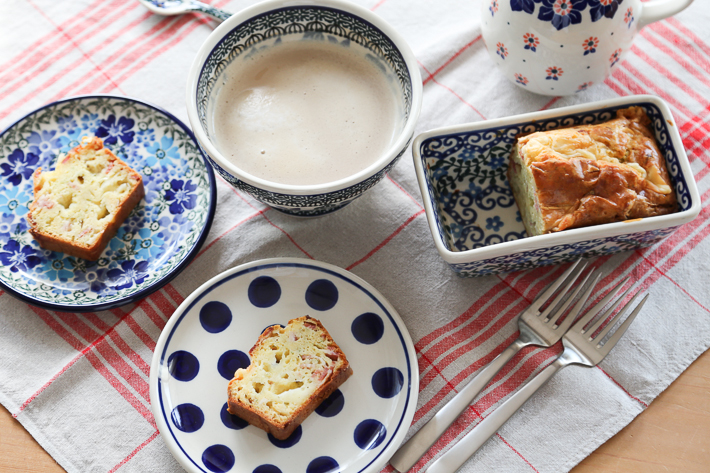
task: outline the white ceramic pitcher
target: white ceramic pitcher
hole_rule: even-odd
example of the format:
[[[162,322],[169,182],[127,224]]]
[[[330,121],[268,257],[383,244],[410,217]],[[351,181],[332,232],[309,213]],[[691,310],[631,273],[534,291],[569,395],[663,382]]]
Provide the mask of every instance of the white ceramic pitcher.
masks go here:
[[[490,55],[508,78],[517,85],[530,91],[546,95],[571,95],[602,82],[630,48],[634,37],[640,28],[652,22],[674,15],[689,6],[694,0],[654,0],[643,3],[639,0],[482,0],[482,34]]]

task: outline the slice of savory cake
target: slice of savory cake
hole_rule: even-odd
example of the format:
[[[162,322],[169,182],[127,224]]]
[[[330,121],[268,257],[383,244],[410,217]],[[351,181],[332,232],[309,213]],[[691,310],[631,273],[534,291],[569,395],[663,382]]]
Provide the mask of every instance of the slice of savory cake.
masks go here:
[[[352,374],[352,370],[344,354],[318,319],[306,316],[290,321],[285,328],[276,325],[266,328],[250,351],[251,363],[246,369],[238,369],[228,387],[228,411],[242,418],[251,424],[266,431],[278,439],[284,440],[312,413],[321,402],[329,396]]]
[[[677,211],[677,202],[664,159],[658,148],[645,111],[638,106],[617,111],[617,117],[607,122],[533,133],[519,138],[511,152],[508,178],[529,237],[579,227],[661,215]]]
[[[90,260],[97,260],[106,246],[135,206],[145,194],[141,176],[104,146],[101,138],[83,138],[81,145],[73,149],[65,156],[59,156],[55,171],[43,172],[40,167],[33,175],[34,197],[27,216],[30,227],[29,232],[43,248]]]

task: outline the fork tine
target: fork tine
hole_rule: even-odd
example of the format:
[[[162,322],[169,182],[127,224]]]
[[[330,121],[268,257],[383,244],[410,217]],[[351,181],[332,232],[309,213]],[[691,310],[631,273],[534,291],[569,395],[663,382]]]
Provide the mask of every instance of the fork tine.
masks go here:
[[[587,273],[587,274],[581,282],[581,283],[576,286],[573,292],[567,299],[563,305],[558,309],[557,309],[555,314],[551,315],[549,323],[556,325],[558,319],[565,313],[567,309],[575,299],[578,294],[583,288],[591,275],[595,271],[593,269]],[[581,269],[580,274],[583,272],[584,268]],[[565,292],[569,288],[565,287]]]
[[[621,303],[631,290],[633,287],[629,287],[621,296],[617,298],[604,314],[586,331],[589,335],[591,341],[592,337],[596,331],[600,328],[616,309]],[[606,333],[611,328],[612,322],[611,320],[605,327]]]
[[[588,300],[593,290],[596,286],[598,282],[601,277],[601,274],[597,274],[596,278],[590,286],[570,312],[562,323],[558,327],[564,334],[576,319],[584,306]],[[586,278],[588,278],[595,271],[590,271]],[[580,287],[584,286],[584,282]]]
[[[623,335],[630,325],[645,303],[649,296],[647,293],[645,296],[630,315],[626,319],[619,327],[616,332],[612,335],[602,347],[597,350],[605,357]],[[626,304],[622,310],[623,311],[632,304],[639,294],[638,292],[627,305]]]
[[[627,308],[631,306],[639,294],[638,292],[629,302],[619,309],[618,313],[607,323],[603,330],[601,330],[597,336],[593,337],[592,341],[600,343],[609,332],[616,323],[620,319]],[[608,318],[612,310],[613,310],[618,306],[620,302],[624,300],[631,288],[630,288],[621,296],[620,296],[616,302],[605,315],[603,318]],[[593,331],[589,330],[590,338],[596,331],[598,328]]]
[[[624,285],[628,282],[630,278],[626,278],[616,286],[598,303],[585,314],[571,329],[579,332],[584,334],[584,328],[606,305],[618,292],[621,288]]]
[[[530,307],[530,310],[536,312],[554,293],[557,289],[577,266],[583,259],[578,259],[548,288],[539,296],[533,302]]]
[[[542,320],[546,320],[552,310],[556,308],[557,306],[568,293],[570,289],[577,279],[587,266],[587,261],[581,267],[580,271],[575,274],[571,276],[569,281],[563,289],[559,291],[559,293],[557,296],[539,316]],[[571,301],[571,298],[568,298],[567,303],[563,305],[560,309],[563,313]]]

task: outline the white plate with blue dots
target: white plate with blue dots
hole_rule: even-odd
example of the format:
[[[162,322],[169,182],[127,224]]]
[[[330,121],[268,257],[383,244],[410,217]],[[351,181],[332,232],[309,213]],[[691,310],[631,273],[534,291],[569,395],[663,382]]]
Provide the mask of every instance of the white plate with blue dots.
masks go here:
[[[332,265],[298,258],[279,258],[258,261],[236,267],[217,276],[200,287],[184,301],[167,323],[158,341],[151,366],[150,391],[153,410],[159,430],[174,457],[188,472],[283,473],[379,472],[403,441],[416,409],[419,379],[416,357],[411,339],[399,315],[377,290],[354,274]],[[264,328],[276,324],[284,325],[290,320],[306,315],[319,319],[348,358],[354,373],[339,389],[319,406],[288,439],[281,441],[227,412],[227,386],[236,369],[249,365],[248,352]]]

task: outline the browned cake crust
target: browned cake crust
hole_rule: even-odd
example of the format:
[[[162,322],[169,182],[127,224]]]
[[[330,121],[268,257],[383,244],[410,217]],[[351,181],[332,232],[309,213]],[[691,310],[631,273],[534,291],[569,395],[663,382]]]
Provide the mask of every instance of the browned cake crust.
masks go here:
[[[285,329],[276,324],[264,330],[249,353],[252,361],[247,369],[238,369],[228,388],[228,411],[281,440],[287,439],[305,419],[353,373],[345,355],[318,320],[307,316],[289,321]],[[313,345],[310,340],[318,340]],[[309,382],[313,383],[309,389]]]
[[[664,159],[649,128],[650,120],[640,106],[617,111],[617,118],[598,125],[589,125],[532,134],[520,138],[511,155],[508,176],[522,215],[527,204],[534,201],[535,208],[528,215],[538,216],[544,224],[535,226],[532,218],[523,217],[529,235],[553,232],[579,227],[661,215],[677,211],[676,195],[670,180]],[[545,150],[537,154],[529,152],[526,146],[533,140],[533,149],[540,138],[549,140],[553,151]],[[521,166],[526,166],[532,176],[531,185],[521,190]],[[596,157],[586,158],[580,150],[601,152]],[[533,194],[534,199],[526,198],[527,191]]]
[[[122,167],[128,174],[128,179],[132,186],[132,190],[121,197],[108,221],[102,223],[106,225],[97,238],[91,241],[83,241],[79,238],[46,228],[41,221],[40,214],[44,208],[58,206],[56,200],[57,196],[43,189],[42,169],[38,168],[33,175],[33,187],[35,198],[29,207],[27,218],[30,226],[29,232],[42,248],[89,260],[97,260],[109,242],[116,234],[121,225],[145,194],[142,177],[108,149],[103,147],[103,142],[100,138],[94,137],[83,141],[82,145],[73,149],[65,157],[60,157],[61,163],[54,172],[60,172],[71,167],[73,161],[81,161],[89,156],[98,157],[106,163],[109,170],[113,166]],[[83,209],[77,209],[73,215],[72,223],[81,221],[79,217]],[[80,200],[80,196],[77,192],[74,200]],[[83,184],[74,183],[77,187]],[[67,176],[59,176],[65,180]]]

